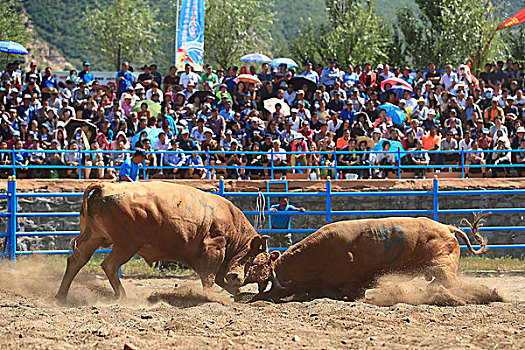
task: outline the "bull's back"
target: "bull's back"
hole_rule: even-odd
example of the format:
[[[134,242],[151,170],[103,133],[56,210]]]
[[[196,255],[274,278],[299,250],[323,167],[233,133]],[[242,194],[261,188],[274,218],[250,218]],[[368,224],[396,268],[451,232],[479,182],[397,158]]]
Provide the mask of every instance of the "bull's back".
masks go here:
[[[348,284],[365,284],[382,272],[403,270],[410,266],[416,269],[425,265],[432,254],[438,249],[428,245],[429,241],[439,241],[444,236],[450,236],[445,226],[425,218],[389,218],[387,219],[376,219],[345,221],[339,222],[325,226],[299,243],[290,248],[276,263],[276,270],[280,279],[284,282],[291,281],[295,285],[312,285],[341,287]]]
[[[145,251],[150,250],[164,256],[173,255],[173,251],[180,250],[183,245],[187,254],[191,254],[192,242],[195,242],[195,250],[210,231],[227,232],[226,228],[232,224],[229,202],[220,197],[186,186],[161,182],[106,184],[99,194],[94,193],[88,202],[87,210],[91,223],[112,242],[121,241],[136,241]]]

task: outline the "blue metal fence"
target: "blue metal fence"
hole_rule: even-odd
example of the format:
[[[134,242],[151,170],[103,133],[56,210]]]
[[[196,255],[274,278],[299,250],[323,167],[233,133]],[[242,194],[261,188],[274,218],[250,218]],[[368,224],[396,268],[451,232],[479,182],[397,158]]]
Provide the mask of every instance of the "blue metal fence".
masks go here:
[[[466,170],[484,168],[493,170],[500,169],[514,169],[525,172],[525,163],[503,164],[491,164],[490,157],[495,153],[525,154],[525,150],[480,150],[475,151],[469,150],[431,151],[421,150],[405,151],[401,150],[391,151],[342,151],[290,152],[275,152],[271,150],[267,152],[234,151],[152,151],[147,153],[156,155],[160,165],[154,166],[142,164],[142,174],[144,179],[148,179],[148,170],[156,170],[160,171],[178,169],[202,169],[206,171],[206,179],[213,179],[216,171],[237,170],[266,170],[270,179],[274,178],[276,173],[284,173],[288,171],[301,172],[317,169],[337,175],[343,172],[358,172],[362,170],[388,170],[395,174],[400,180],[403,171],[411,171],[435,169],[442,171],[446,169],[454,169],[461,173],[461,177],[465,178]],[[88,169],[112,169],[116,172],[120,166],[114,165],[87,165],[82,160],[86,155],[97,153],[107,155],[127,153],[132,155],[133,151],[79,150],[12,150],[0,150],[0,156],[9,160],[10,164],[0,164],[0,170],[9,171],[16,176],[20,170],[73,170],[78,171],[78,178],[82,179],[82,171]],[[30,155],[35,153],[47,154],[57,153],[62,156],[66,154],[76,154],[79,160],[78,165],[44,164],[21,164],[16,161],[16,154]],[[353,165],[349,166],[340,164],[338,158],[343,155],[366,155],[375,157],[380,154],[392,154],[395,159],[394,163],[389,165]],[[283,166],[275,164],[278,155],[285,155],[289,157],[300,155],[317,155],[321,157],[333,155],[333,164],[324,166],[304,164],[299,162],[294,166],[289,165]],[[263,166],[212,164],[212,158],[220,156],[226,156],[236,154],[240,156],[261,155],[267,157],[267,163]],[[433,162],[427,165],[408,164],[405,156],[418,153],[426,153],[430,156],[441,158],[446,155],[454,154],[459,159],[453,164],[445,164],[445,162]],[[199,155],[202,160],[202,165],[181,165],[176,167],[164,164],[164,156],[180,152],[189,158],[193,154]],[[474,153],[482,153],[488,164],[467,164],[468,156]]]
[[[214,193],[224,197],[258,197],[262,195],[266,198],[287,197],[312,197],[325,198],[326,204],[325,210],[315,211],[296,212],[243,211],[244,215],[264,215],[268,217],[282,215],[314,215],[325,216],[328,223],[333,222],[333,216],[347,217],[358,216],[431,216],[435,221],[439,221],[441,215],[459,214],[467,216],[476,212],[500,214],[508,214],[525,213],[525,208],[493,208],[471,209],[440,209],[439,202],[442,196],[480,196],[503,195],[525,195],[525,190],[475,190],[445,191],[439,190],[439,183],[436,176],[433,181],[432,190],[420,191],[411,191],[333,192],[330,177],[325,182],[326,187],[324,192],[272,192],[267,188],[267,192],[226,192],[223,178],[219,182],[219,191]],[[0,240],[4,238],[4,252],[0,251],[0,256],[15,260],[17,256],[31,254],[70,254],[71,250],[49,250],[17,251],[16,237],[31,236],[63,236],[78,235],[80,231],[18,231],[18,217],[78,217],[80,212],[18,212],[18,198],[41,197],[82,197],[84,193],[22,193],[17,191],[15,178],[11,176],[7,183],[7,193],[0,195],[0,199],[7,199],[7,213],[0,213],[0,217],[7,217],[7,233],[0,233]],[[334,210],[332,204],[335,199],[345,197],[398,197],[419,196],[432,198],[432,208],[423,210],[402,210],[398,209],[380,210]],[[262,234],[274,234],[291,233],[299,234],[312,233],[319,228],[303,229],[276,229],[270,228],[257,230]],[[492,227],[481,227],[479,231],[493,231],[512,232],[525,231],[525,226],[494,226]],[[525,249],[525,242],[516,244],[489,245],[489,249]],[[110,249],[100,249],[95,253],[108,253]],[[273,248],[277,250],[284,250],[287,248]],[[466,250],[466,246],[461,246],[462,250]],[[461,227],[468,232],[469,228]]]

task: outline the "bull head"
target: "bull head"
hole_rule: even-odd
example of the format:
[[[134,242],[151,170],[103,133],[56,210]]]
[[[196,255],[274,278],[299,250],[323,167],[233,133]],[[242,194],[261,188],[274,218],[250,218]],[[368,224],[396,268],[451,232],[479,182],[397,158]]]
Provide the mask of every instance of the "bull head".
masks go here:
[[[244,284],[253,283],[257,283],[259,286],[259,294],[264,291],[270,280],[274,280],[275,273],[273,268],[275,260],[279,259],[280,253],[277,251],[270,253],[268,243],[269,236],[262,236],[262,242],[260,246],[260,253],[259,253],[245,265],[245,277]]]

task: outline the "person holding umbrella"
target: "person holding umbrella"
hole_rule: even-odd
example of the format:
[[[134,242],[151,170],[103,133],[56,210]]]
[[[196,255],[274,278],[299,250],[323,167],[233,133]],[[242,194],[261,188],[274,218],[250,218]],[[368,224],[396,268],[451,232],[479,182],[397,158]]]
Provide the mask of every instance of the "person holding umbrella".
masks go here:
[[[313,67],[313,65],[311,61],[306,61],[304,67],[305,67],[305,71],[300,75],[306,78],[311,80],[317,84],[319,84],[319,76],[317,72],[312,69]]]

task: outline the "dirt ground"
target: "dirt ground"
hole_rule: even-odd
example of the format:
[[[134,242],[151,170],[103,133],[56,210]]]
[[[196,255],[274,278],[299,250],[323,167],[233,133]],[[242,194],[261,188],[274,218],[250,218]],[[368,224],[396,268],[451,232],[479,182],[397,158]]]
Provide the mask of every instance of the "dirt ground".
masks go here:
[[[407,304],[436,303],[436,299],[424,299],[425,281],[420,279],[400,284],[395,278],[382,281],[377,289],[366,293],[369,300],[353,302],[322,299],[306,302],[292,302],[277,304],[268,302],[234,303],[231,297],[217,287],[210,293],[204,294],[195,276],[180,276],[172,278],[124,278],[123,283],[128,293],[128,300],[119,302],[112,300],[109,284],[103,275],[81,273],[73,283],[67,306],[58,305],[53,298],[62,276],[63,266],[46,265],[43,261],[18,263],[16,271],[6,265],[0,267],[0,349],[127,349],[198,349],[210,347],[216,349],[238,349],[251,348],[276,349],[305,348],[309,349],[366,348],[456,348],[489,349],[501,348],[516,349],[525,347],[525,274],[511,274],[480,277],[460,276],[465,290],[455,292],[457,296],[471,302],[488,301],[496,288],[508,300],[485,305],[445,306]]]

